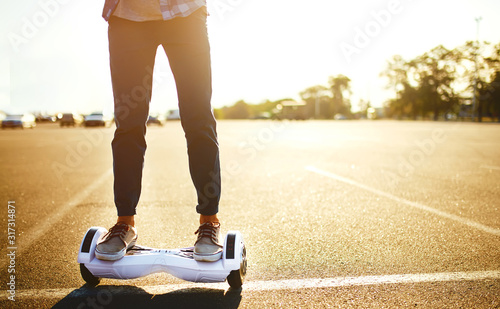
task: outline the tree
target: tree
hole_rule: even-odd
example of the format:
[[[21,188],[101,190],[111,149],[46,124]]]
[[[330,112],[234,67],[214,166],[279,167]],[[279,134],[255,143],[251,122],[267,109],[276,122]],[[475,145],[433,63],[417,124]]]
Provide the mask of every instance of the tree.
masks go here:
[[[500,121],[500,71],[495,72],[493,80],[491,82],[484,85],[484,89],[482,86],[479,90],[479,96],[480,100],[484,106],[484,114],[494,119],[495,117],[499,123]]]
[[[456,61],[453,53],[441,45],[418,57],[414,60],[416,72],[415,76],[420,85],[420,96],[424,103],[423,107],[424,111],[433,113],[433,119],[438,120],[440,113],[447,113],[453,108],[457,101],[456,95],[451,85],[455,79],[455,67]]]
[[[250,110],[249,106],[245,101],[241,100],[229,107],[223,107],[219,112],[224,119],[248,119],[250,115]]]
[[[498,122],[500,122],[500,71],[496,71],[495,77],[492,83],[492,87],[491,96],[493,104],[492,105],[493,114],[496,115],[497,121]],[[497,50],[500,51],[500,48]]]
[[[394,55],[387,63],[387,68],[379,75],[387,78],[389,82],[387,88],[389,89],[393,88],[396,93],[403,90],[401,86],[408,82],[408,74],[410,63],[405,60],[399,55]]]
[[[346,76],[339,74],[340,75],[330,77],[329,80],[330,89],[332,93],[332,103],[331,107],[327,112],[328,118],[332,118],[336,114],[340,114],[349,115],[351,107],[349,99],[344,98],[345,95],[349,96],[351,94],[350,85],[350,79]]]
[[[461,76],[463,82],[468,85],[464,92],[466,97],[470,98],[473,102],[473,114],[477,114],[478,122],[482,121],[483,114],[490,115],[492,106],[490,95],[491,84],[495,77],[496,72],[500,71],[500,44],[493,45],[487,42],[480,42],[468,41],[463,45],[456,48],[456,60],[462,71]]]
[[[410,116],[416,121],[418,114],[425,116],[425,114],[422,109],[423,105],[422,101],[419,97],[419,93],[418,84],[415,77],[416,71],[416,61],[407,61],[399,55],[395,55],[387,63],[387,68],[380,75],[387,78],[389,82],[387,88],[390,89],[394,89],[397,98],[389,102],[389,110],[391,115],[400,118]]]
[[[306,102],[306,113],[308,118],[313,117],[316,119],[327,118],[326,111],[328,109],[324,108],[332,104],[332,98],[328,94],[328,88],[324,86],[320,85],[316,85],[308,88],[303,91],[299,94],[302,100]]]
[[[358,107],[359,111],[360,114],[365,116],[367,115],[367,111],[371,106],[370,102],[363,99],[360,99],[358,103]]]
[[[431,50],[421,55],[410,61],[406,61],[400,56],[395,56],[388,62],[386,70],[381,73],[381,75],[387,77],[389,81],[388,88],[394,88],[397,97],[389,102],[389,109],[394,116],[400,117],[411,117],[416,120],[419,113],[423,118],[432,113],[434,121],[438,119],[440,115],[445,115],[454,111],[460,100],[454,88],[454,84],[457,76],[456,69],[456,61],[457,57],[455,52],[449,50],[442,46],[438,46]]]
[[[480,110],[478,110],[478,121],[481,121],[481,116],[486,115],[492,118],[496,117],[500,123],[499,106],[498,98],[500,85],[500,43],[493,46],[491,44],[484,42],[489,47],[484,58],[484,69],[486,78],[481,81],[480,87],[478,87],[479,101]]]

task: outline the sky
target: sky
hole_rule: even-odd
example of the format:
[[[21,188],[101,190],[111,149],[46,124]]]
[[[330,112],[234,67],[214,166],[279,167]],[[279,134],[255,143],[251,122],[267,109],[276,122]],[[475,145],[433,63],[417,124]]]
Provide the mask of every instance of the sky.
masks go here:
[[[411,59],[441,44],[448,48],[453,48],[477,38],[495,43],[500,42],[500,0],[355,0],[349,1],[319,0],[208,0],[209,13],[208,28],[211,47],[213,82],[213,96],[212,103],[214,107],[230,106],[240,99],[252,103],[289,98],[300,100],[299,92],[316,85],[327,85],[329,76],[341,74],[350,77],[352,91],[351,102],[354,110],[360,99],[369,100],[373,106],[380,106],[394,94],[386,89],[387,81],[380,76],[390,58],[395,54]],[[10,113],[37,111],[50,113],[65,112],[89,113],[95,111],[111,111],[113,103],[109,67],[107,24],[101,17],[103,1],[81,0],[5,0],[0,5],[0,110]],[[151,112],[162,112],[177,108],[177,99],[174,81],[164,52],[159,48],[156,60]],[[478,31],[476,17],[481,17]]]

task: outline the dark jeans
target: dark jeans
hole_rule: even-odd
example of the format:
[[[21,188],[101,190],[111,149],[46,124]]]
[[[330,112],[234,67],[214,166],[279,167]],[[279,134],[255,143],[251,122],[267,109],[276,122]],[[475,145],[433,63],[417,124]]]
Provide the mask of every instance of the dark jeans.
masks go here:
[[[217,213],[220,196],[220,174],[219,151],[216,130],[216,123],[210,103],[212,90],[211,82],[210,50],[206,27],[206,8],[202,8],[187,17],[180,17],[166,21],[135,22],[114,17],[110,18],[108,31],[109,39],[110,62],[114,99],[115,119],[117,128],[112,142],[114,177],[114,187],[115,203],[119,216],[135,215],[141,191],[142,172],[146,147],[145,137],[153,80],[152,75],[157,47],[161,44],[167,55],[177,88],[181,121],[187,142],[190,172],[198,197],[197,212],[204,215],[213,215]]]

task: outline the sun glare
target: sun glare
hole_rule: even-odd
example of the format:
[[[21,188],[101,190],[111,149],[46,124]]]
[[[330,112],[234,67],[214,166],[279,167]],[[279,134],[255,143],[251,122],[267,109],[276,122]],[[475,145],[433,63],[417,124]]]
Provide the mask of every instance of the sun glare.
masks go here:
[[[494,14],[500,10],[500,3],[488,0],[474,2],[462,1],[430,1],[390,0],[343,2],[318,0],[303,1],[265,0],[245,1],[209,0],[209,15],[208,24],[212,50],[213,82],[213,106],[218,107],[231,105],[240,99],[252,103],[289,98],[300,100],[299,93],[310,86],[327,85],[329,76],[341,74],[350,77],[352,90],[351,103],[354,109],[360,99],[372,101],[372,105],[379,106],[392,95],[385,90],[386,82],[380,75],[389,59],[397,53],[409,59],[425,52],[440,44],[453,48],[477,37],[475,17],[482,16],[480,38],[494,42],[500,41],[500,21]],[[2,11],[10,40],[3,49],[10,66],[10,74],[3,73],[1,80],[1,107],[22,106],[30,110],[43,105],[43,109],[58,112],[70,105],[83,111],[112,106],[112,99],[107,46],[107,24],[100,16],[102,2],[69,2],[61,5],[49,16],[36,0],[25,2],[12,4],[13,12],[8,16]],[[163,111],[176,107],[175,87],[166,57],[160,48],[156,61],[152,110]],[[17,35],[16,45],[12,41],[12,37]],[[41,18],[44,13],[47,20]]]

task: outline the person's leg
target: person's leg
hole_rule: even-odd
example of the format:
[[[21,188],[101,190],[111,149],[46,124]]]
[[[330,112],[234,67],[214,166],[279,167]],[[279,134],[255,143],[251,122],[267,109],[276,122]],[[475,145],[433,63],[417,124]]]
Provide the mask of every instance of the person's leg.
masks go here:
[[[220,224],[217,216],[221,190],[221,184],[218,140],[217,142],[216,124],[211,105],[211,74],[210,51],[206,26],[206,8],[202,8],[185,18],[177,18],[165,24],[162,44],[167,54],[176,83],[179,101],[179,107],[181,119],[187,142],[190,173],[197,192],[198,200],[196,210],[200,215],[200,226],[196,233],[198,237],[194,249],[194,258],[199,261],[216,261],[222,257],[222,247],[219,243]]]
[[[158,45],[151,34],[152,23],[139,23],[117,18],[111,18],[109,26],[109,45],[111,74],[113,87],[116,130],[112,143],[113,159],[115,204],[120,221],[133,225],[133,217],[136,213],[136,207],[138,203],[141,191],[142,172],[146,147],[145,134],[152,88],[152,75],[156,50]]]
[[[217,216],[217,214],[209,216],[204,215],[200,215],[200,224],[211,222],[216,223],[220,223],[219,220]]]
[[[216,222],[221,191],[219,152],[216,129],[216,121],[212,111],[211,102],[211,74],[210,51],[206,26],[206,9],[202,8],[187,17],[174,19],[165,24],[164,33],[162,44],[168,57],[175,80],[178,94],[181,120],[187,141],[190,173],[198,196],[198,204],[196,209],[200,216],[200,223],[209,221]]]
[[[150,36],[152,32],[151,23],[138,23],[112,17],[109,22],[109,45],[111,74],[113,89],[116,130],[112,144],[113,160],[115,205],[117,209],[118,217],[117,222],[100,241],[96,247],[95,253],[97,258],[105,260],[117,260],[124,256],[127,249],[133,246],[137,239],[137,231],[134,227],[134,218],[141,191],[142,172],[146,145],[145,139],[146,125],[152,88],[152,77],[155,55],[158,44],[154,42],[154,37]]]

